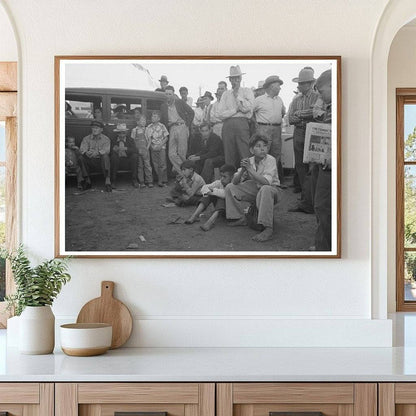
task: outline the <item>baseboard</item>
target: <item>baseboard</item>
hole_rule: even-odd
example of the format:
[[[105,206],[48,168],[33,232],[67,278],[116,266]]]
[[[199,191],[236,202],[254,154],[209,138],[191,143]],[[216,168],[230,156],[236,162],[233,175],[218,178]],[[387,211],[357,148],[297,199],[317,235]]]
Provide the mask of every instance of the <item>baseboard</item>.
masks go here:
[[[176,319],[162,318],[154,319],[141,317],[134,320],[133,333],[125,347],[132,347],[392,347],[392,320],[352,319],[223,319]],[[70,322],[75,320],[67,317],[57,317],[57,324]]]

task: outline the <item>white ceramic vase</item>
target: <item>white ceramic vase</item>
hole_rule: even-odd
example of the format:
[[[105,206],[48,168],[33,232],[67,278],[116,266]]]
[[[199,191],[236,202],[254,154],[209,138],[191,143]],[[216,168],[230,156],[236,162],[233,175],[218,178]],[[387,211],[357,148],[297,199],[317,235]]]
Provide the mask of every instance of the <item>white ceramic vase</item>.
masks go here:
[[[19,323],[19,352],[23,354],[47,354],[52,353],[54,349],[55,335],[54,331],[55,327],[55,318],[50,306],[27,306],[25,308],[20,316]]]

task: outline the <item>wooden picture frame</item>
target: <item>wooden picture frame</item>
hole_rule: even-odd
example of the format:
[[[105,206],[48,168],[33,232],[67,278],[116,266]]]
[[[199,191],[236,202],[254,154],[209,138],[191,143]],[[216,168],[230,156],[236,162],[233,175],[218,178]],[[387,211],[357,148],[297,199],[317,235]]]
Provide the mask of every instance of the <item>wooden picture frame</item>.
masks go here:
[[[55,256],[124,258],[341,258],[341,56],[55,56]],[[182,172],[176,159],[185,160],[172,137],[172,125],[183,126],[181,109],[172,113],[164,104],[168,98],[164,91],[154,91],[165,75],[174,87],[175,100],[182,101],[178,90],[185,85],[195,104],[199,96],[201,104],[201,123],[209,119],[212,130],[216,126],[209,105],[219,81],[227,81],[228,92],[219,101],[218,124],[225,123],[226,139],[223,138],[225,162],[240,160],[241,153],[247,155],[249,137],[256,133],[266,134],[270,143],[281,143],[283,150],[275,153],[277,159],[281,158],[282,166],[277,163],[280,187],[272,180],[274,203],[271,238],[264,242],[255,241],[261,232],[248,227],[228,227],[227,221],[235,219],[227,208],[227,220],[220,218],[208,233],[199,228],[214,212],[211,204],[198,218],[201,221],[189,225],[184,222],[189,219],[196,207],[179,207],[167,201],[176,176],[168,177],[168,187],[157,186],[156,180],[152,189],[131,186],[141,178],[131,174],[134,165],[131,147],[129,154],[123,149],[137,122],[138,130],[144,136],[145,127],[141,128],[139,118],[141,115],[147,116],[146,127],[151,122],[152,112],[161,110],[170,134],[167,144],[168,171]],[[320,122],[331,126],[326,139],[323,132],[311,136],[317,146],[311,145],[310,150],[330,152],[330,156],[319,156],[322,162],[302,167],[299,158],[299,129],[305,129],[308,122]],[[312,208],[317,180],[322,185],[320,174],[326,183],[320,187],[319,198],[327,198],[317,216],[314,207],[310,213],[296,211],[299,207],[298,195],[292,191],[293,171],[297,171],[307,179],[302,182],[302,200],[310,198]],[[109,157],[92,152],[86,156],[86,141],[101,140],[99,135],[83,140],[92,133],[91,123],[110,139],[110,154],[106,147],[101,151]],[[273,104],[253,104],[252,96],[260,90],[260,81],[268,79],[269,99],[274,93],[269,89],[279,84],[282,88]],[[195,119],[195,125],[189,125],[186,157],[198,167],[190,148],[199,140],[203,149],[206,143]],[[228,118],[226,110],[233,93],[228,78],[242,74],[238,108]],[[282,105],[275,101],[283,101],[287,113],[290,109],[290,119],[296,125],[298,163],[294,164],[293,137],[294,129],[280,113]],[[295,88],[311,81],[313,101],[297,99],[296,104],[290,106],[296,96],[304,96]],[[330,89],[324,102],[314,83],[324,71]],[[146,182],[146,151],[140,149],[138,136],[134,136],[138,149],[137,158],[142,161],[143,179]],[[322,244],[322,238],[317,235],[317,219],[321,227],[326,222],[326,243],[319,248],[314,241]],[[188,189],[192,194],[192,180],[184,179],[179,186],[189,202]],[[238,202],[238,216],[245,217],[249,203]],[[219,164],[207,177],[217,181],[221,174]],[[273,105],[273,113],[260,116],[262,105]],[[269,128],[281,129],[281,138],[264,133]],[[65,148],[66,137],[73,136],[76,144]],[[244,107],[242,95],[254,107]],[[255,156],[265,164],[266,156]],[[242,176],[254,180],[249,172]],[[183,204],[182,196],[174,202]],[[230,186],[225,192],[230,199]],[[125,162],[124,170],[117,163]],[[262,211],[262,218],[271,217]],[[110,173],[117,172],[117,180]],[[176,116],[179,123],[172,123]],[[151,165],[155,176],[155,165]]]

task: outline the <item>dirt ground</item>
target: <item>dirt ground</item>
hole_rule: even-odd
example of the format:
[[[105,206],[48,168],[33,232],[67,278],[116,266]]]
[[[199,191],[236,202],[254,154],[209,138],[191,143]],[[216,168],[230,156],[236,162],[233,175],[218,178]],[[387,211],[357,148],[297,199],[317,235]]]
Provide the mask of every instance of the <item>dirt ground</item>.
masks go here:
[[[171,185],[166,188],[133,188],[128,177],[121,176],[117,183],[117,188],[110,193],[103,192],[103,180],[98,177],[93,178],[93,188],[86,191],[78,191],[74,180],[69,181],[66,188],[66,236],[66,251],[236,251],[308,251],[314,244],[316,221],[315,215],[289,212],[287,208],[295,205],[300,194],[293,194],[292,177],[287,175],[282,183],[289,187],[283,190],[282,200],[275,208],[274,237],[269,241],[260,243],[250,240],[257,232],[247,227],[230,227],[224,218],[220,218],[213,229],[207,232],[200,229],[200,225],[209,218],[213,210],[211,206],[202,214],[200,221],[190,225],[183,224],[196,207],[164,207]]]

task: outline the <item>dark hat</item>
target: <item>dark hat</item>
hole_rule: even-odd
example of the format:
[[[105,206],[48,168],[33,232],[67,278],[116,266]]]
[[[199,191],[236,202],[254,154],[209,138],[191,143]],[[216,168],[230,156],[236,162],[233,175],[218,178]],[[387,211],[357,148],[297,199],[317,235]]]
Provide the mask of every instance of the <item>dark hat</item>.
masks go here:
[[[104,128],[104,124],[101,122],[97,120],[93,120],[90,125],[92,128],[92,126],[96,126],[102,128]]]
[[[310,82],[315,81],[314,75],[314,71],[313,69],[309,67],[305,67],[299,72],[299,76],[293,79],[292,81],[298,83],[306,82]]]
[[[202,96],[198,98],[196,104],[197,105],[205,102],[205,96]]]
[[[169,82],[167,76],[165,75],[161,75],[161,79],[160,77],[159,82],[162,82],[163,81],[168,83]]]
[[[264,82],[264,80],[260,80],[259,82],[258,80],[258,84],[257,88],[254,89],[254,91],[258,91],[264,89],[265,80]]]
[[[194,162],[190,160],[187,160],[183,162],[180,166],[181,169],[194,169],[195,171],[195,164]]]
[[[267,77],[265,81],[264,80],[263,88],[267,88],[270,84],[277,82],[281,84],[282,86],[283,82],[279,77],[280,76],[274,75],[270,75],[272,76]]]
[[[214,98],[212,94],[210,93],[212,92],[206,91],[203,96],[204,97],[209,98],[211,101],[215,99]]]

